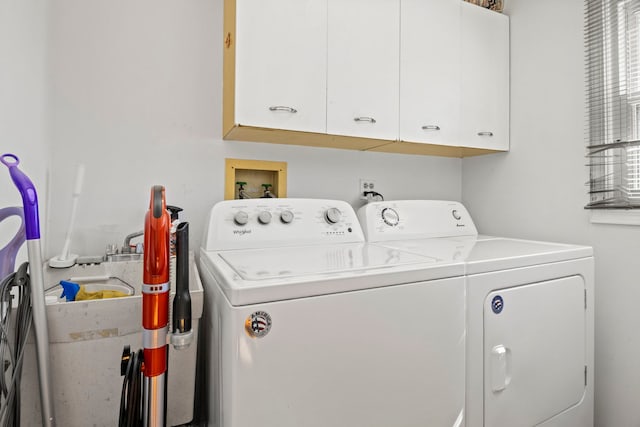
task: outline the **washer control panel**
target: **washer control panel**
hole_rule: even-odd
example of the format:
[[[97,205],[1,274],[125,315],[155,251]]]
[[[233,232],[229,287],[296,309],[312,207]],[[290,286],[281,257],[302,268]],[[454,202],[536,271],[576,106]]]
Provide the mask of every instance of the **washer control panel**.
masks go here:
[[[358,217],[368,241],[373,242],[395,240],[478,235],[477,230],[466,208],[460,202],[452,201],[420,200],[406,200],[402,201],[376,202],[367,204],[358,210]]]
[[[355,212],[349,204],[343,201],[316,199],[244,199],[221,202],[215,205],[210,212],[203,247],[207,250],[241,249],[255,247],[267,247],[322,244],[333,242],[340,243],[364,242],[364,236]]]

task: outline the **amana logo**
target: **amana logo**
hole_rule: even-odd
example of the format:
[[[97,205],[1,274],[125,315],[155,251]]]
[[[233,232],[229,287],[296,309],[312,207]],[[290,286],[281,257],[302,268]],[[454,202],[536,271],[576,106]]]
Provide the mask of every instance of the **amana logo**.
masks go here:
[[[502,311],[504,307],[504,303],[503,299],[500,295],[496,295],[492,300],[491,304],[492,310],[495,314],[500,314]]]

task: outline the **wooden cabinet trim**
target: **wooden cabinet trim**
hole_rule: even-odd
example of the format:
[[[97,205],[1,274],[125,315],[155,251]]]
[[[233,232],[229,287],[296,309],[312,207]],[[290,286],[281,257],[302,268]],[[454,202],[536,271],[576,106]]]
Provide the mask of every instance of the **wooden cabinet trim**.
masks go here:
[[[449,157],[467,157],[502,152],[498,150],[493,150],[411,142],[353,137],[264,128],[244,126],[235,126],[225,136],[224,140],[270,143],[305,146],[366,151],[438,156]]]
[[[223,45],[223,124],[222,122],[223,135],[227,135],[232,130],[235,125],[235,92],[236,82],[235,76],[236,54],[235,42],[236,30],[236,0],[224,0]]]

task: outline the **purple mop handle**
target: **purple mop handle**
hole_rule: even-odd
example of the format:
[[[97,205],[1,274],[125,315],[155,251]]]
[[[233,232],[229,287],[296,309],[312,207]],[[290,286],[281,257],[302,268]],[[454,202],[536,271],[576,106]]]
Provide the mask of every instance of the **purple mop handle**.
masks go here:
[[[7,153],[0,156],[0,161],[9,168],[11,178],[21,194],[23,202],[24,217],[26,229],[26,240],[35,240],[40,238],[39,221],[37,194],[35,187],[30,179],[17,167],[19,164],[19,158],[12,154]]]

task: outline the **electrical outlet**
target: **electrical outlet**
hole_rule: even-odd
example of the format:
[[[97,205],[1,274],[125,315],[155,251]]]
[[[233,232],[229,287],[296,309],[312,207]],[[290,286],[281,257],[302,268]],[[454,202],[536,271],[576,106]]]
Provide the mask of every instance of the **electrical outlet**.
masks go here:
[[[370,191],[377,191],[376,187],[376,183],[375,180],[371,179],[365,179],[361,178],[359,181],[359,196],[364,199],[364,193]]]

